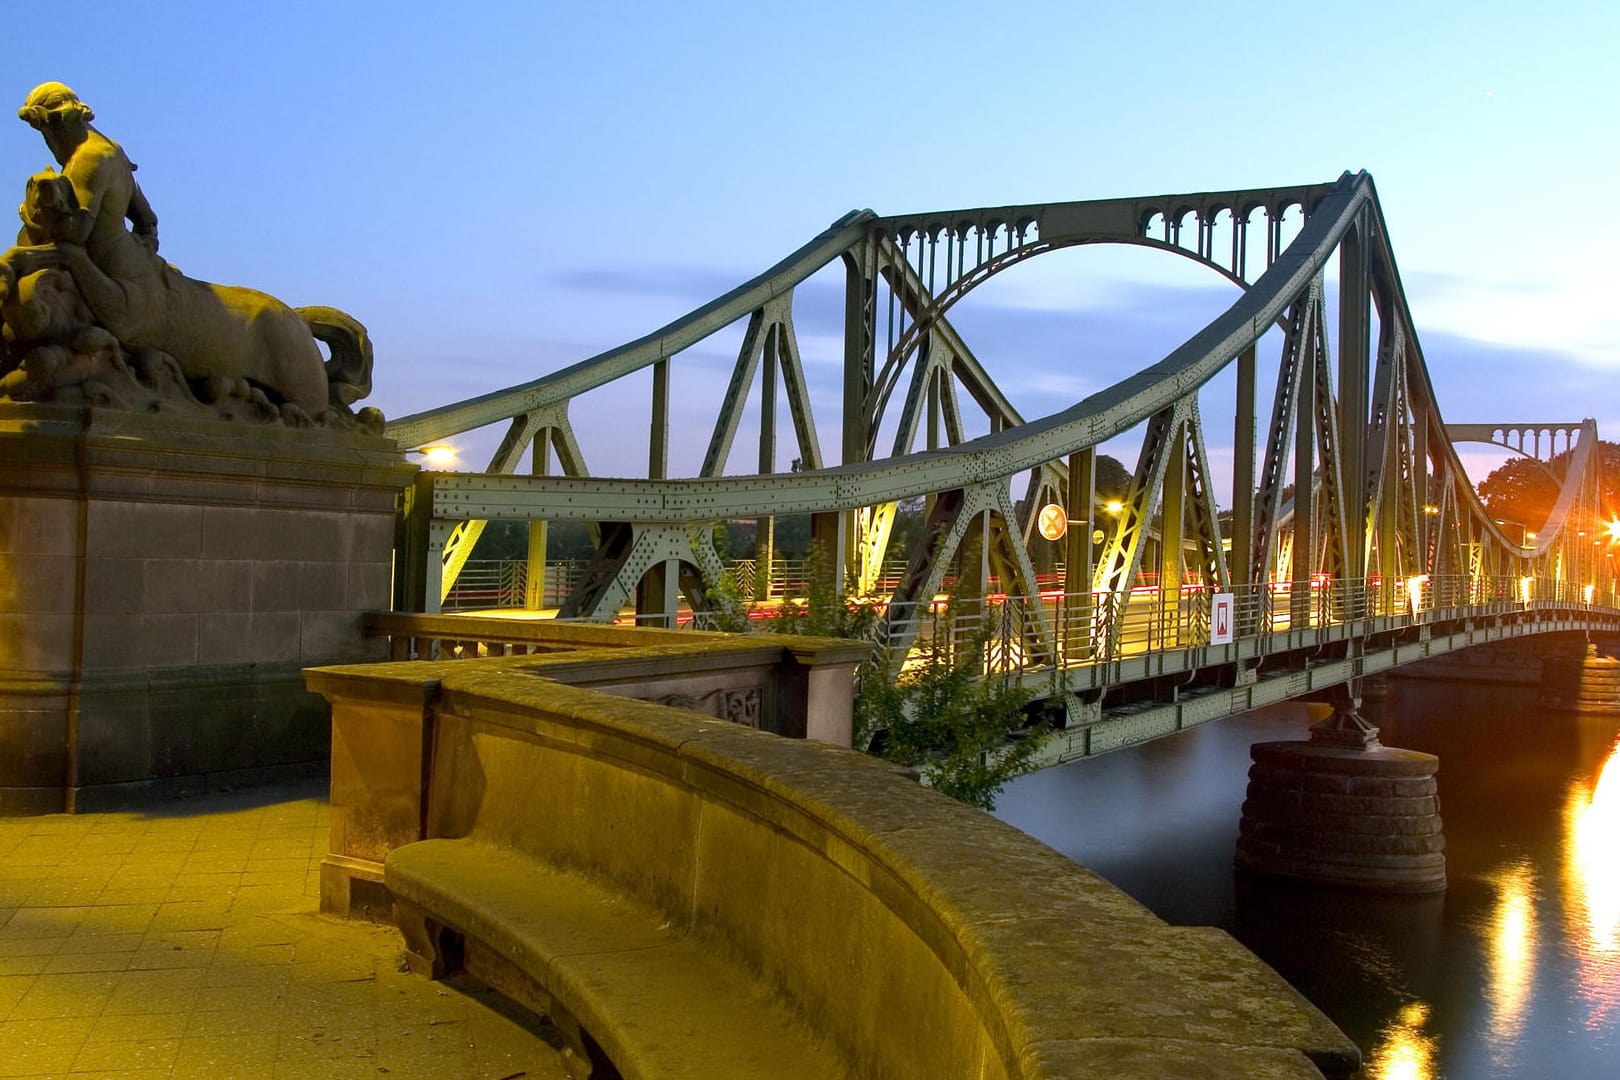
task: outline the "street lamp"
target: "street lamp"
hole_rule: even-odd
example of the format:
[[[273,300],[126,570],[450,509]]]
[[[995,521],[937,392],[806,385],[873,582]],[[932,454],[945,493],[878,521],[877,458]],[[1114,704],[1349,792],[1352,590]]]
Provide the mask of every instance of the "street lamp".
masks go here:
[[[1501,519],[1493,519],[1497,525],[1516,525],[1521,531],[1521,540],[1519,544],[1520,547],[1528,547],[1532,546],[1530,542],[1534,540],[1536,536],[1535,532],[1529,531],[1527,527],[1520,522]]]
[[[432,444],[408,451],[412,453],[421,455],[424,459],[426,464],[436,469],[446,469],[453,465],[457,457],[457,450],[449,444]]]

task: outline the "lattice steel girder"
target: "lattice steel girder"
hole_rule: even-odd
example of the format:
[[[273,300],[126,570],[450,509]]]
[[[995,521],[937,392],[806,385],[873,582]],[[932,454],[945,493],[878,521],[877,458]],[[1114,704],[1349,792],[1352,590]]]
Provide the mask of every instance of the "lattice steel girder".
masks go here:
[[[884,237],[907,233],[961,239],[967,229],[1003,229],[1008,245],[1038,233],[1041,250],[1084,242],[1159,243],[1144,235],[1143,225],[1152,214],[1165,215],[1165,245],[1175,243],[1187,214],[1199,217],[1198,253],[1176,246],[1167,249],[1210,263],[1208,220],[1223,209],[1234,213],[1233,269],[1225,273],[1242,283],[1243,225],[1252,209],[1267,210],[1268,268],[1228,310],[1159,362],[1053,415],[939,451],[785,476],[663,481],[443,476],[431,512],[436,527],[467,517],[642,522],[695,521],[801,512],[828,514],[976,485],[1004,485],[1011,475],[1059,461],[1135,426],[1188,396],[1271,329],[1354,228],[1366,265],[1365,282],[1386,335],[1403,344],[1406,382],[1372,421],[1428,433],[1382,480],[1415,493],[1417,458],[1443,475],[1460,466],[1443,430],[1370,176],[1346,174],[1337,184],[1247,192],[1100,201],[878,218],[868,213],[850,215],[771,270],[653,334],[536,381],[396,422],[389,432],[414,444],[554,404],[668,357],[790,292],[809,275],[840,256],[860,268],[855,328],[870,331],[878,248]],[[1584,424],[1554,519],[1533,555],[1554,549],[1563,521],[1587,510],[1574,490],[1594,466],[1595,426]],[[846,334],[846,354],[863,358],[864,367],[847,380],[843,428],[865,440],[865,419],[848,404],[870,399],[872,341]],[[1469,486],[1458,490],[1457,519],[1475,539],[1509,549]],[[1302,230],[1283,252],[1274,211],[1297,204],[1309,213]],[[976,373],[959,352],[940,388],[949,393],[958,379],[974,391]],[[957,255],[957,297],[996,268],[968,267]],[[930,319],[931,333],[947,332],[948,324]],[[947,306],[934,295],[935,314]]]
[[[567,407],[564,403],[550,406],[513,418],[487,470],[494,474],[512,474],[526,451],[539,438],[546,440],[537,451],[541,455],[549,454],[551,443],[555,443],[563,471],[571,476],[583,476],[588,474],[567,416]],[[442,547],[439,592],[439,602],[449,595],[484,531],[486,520],[474,518],[458,522]],[[546,467],[536,469],[542,474],[550,470]]]
[[[421,445],[569,399],[672,356],[765,305],[772,298],[787,293],[826,264],[860,243],[867,236],[867,224],[875,218],[870,210],[850,212],[812,240],[768,270],[735,289],[650,334],[530,382],[398,419],[387,426],[387,434],[407,446]]]
[[[1142,225],[1155,214],[1210,216],[1231,209],[1242,224],[1258,208],[1273,216],[1294,205],[1311,210],[1353,181],[1348,174],[1335,184],[1297,185],[1266,189],[1169,195],[960,210],[880,217],[867,210],[851,212],[789,256],[732,291],[645,336],[529,382],[395,420],[388,425],[387,433],[407,446],[423,445],[571,398],[671,356],[757,310],[770,298],[788,292],[837,257],[857,254],[877,233],[893,236],[905,231],[940,231],[1029,221],[1044,236],[1060,243],[1126,242],[1158,247],[1205,263],[1241,283],[1244,275],[1189,249],[1145,237]],[[1362,174],[1363,185],[1370,194],[1372,182]]]
[[[440,487],[434,516],[598,520],[698,520],[858,508],[973,484],[1005,481],[1008,477],[1110,439],[1195,391],[1274,325],[1290,302],[1311,284],[1360,207],[1374,198],[1370,178],[1346,178],[1321,200],[1293,243],[1258,280],[1221,315],[1158,363],[1052,415],[945,450],[880,461],[846,464],[807,474],[658,481],[601,479],[457,477]]]
[[[1253,533],[1251,539],[1250,564],[1243,568],[1246,584],[1264,583],[1270,576],[1283,519],[1284,468],[1295,435],[1297,406],[1310,323],[1319,308],[1312,301],[1315,292],[1295,300],[1283,325],[1284,339],[1275,385],[1273,405],[1267,426],[1267,441],[1253,508]]]
[[[1038,654],[1049,657],[1054,653],[1044,602],[1036,589],[1033,566],[1014,529],[1010,501],[1004,485],[977,485],[971,488],[941,492],[912,550],[904,579],[892,598],[885,633],[892,660],[904,656],[919,631],[919,615],[940,591],[952,563],[975,522],[983,522],[988,515],[1001,519],[1001,526],[988,529],[980,540],[986,547],[981,554],[987,559],[1004,559],[1016,581],[1012,594],[1029,597],[1034,624],[1024,630],[1035,638]],[[992,544],[999,545],[999,554],[990,550]]]
[[[706,607],[704,595],[690,595],[699,579],[706,588],[719,582],[724,570],[708,535],[686,523],[651,523],[629,526],[621,524],[606,537],[598,558],[587,571],[587,581],[565,602],[561,616],[601,621],[612,619],[634,595],[644,576],[656,566],[677,563],[697,570],[689,587],[689,599],[695,609]]]
[[[944,383],[947,429],[953,432],[951,443],[962,442],[960,408],[952,379],[959,381],[987,415],[1005,427],[1023,423],[1023,418],[988,374],[952,324],[933,308],[933,297],[913,267],[888,239],[880,237],[873,245],[882,273],[902,311],[915,322],[928,321],[928,332],[920,346],[938,349],[930,364],[917,361],[917,378],[933,373]],[[869,445],[863,459],[875,453],[874,439],[899,373],[897,369],[903,357],[892,355],[884,357],[884,371],[874,375],[876,382],[865,389],[861,407],[867,425]],[[911,393],[897,433],[895,454],[909,452],[915,421]]]

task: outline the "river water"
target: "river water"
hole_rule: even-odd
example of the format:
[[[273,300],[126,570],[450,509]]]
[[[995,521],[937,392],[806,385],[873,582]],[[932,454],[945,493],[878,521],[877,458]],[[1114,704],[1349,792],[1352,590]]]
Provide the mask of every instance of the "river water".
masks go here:
[[[1386,744],[1437,753],[1449,886],[1443,894],[1410,898],[1351,893],[1236,875],[1232,861],[1252,742],[1305,737],[1310,718],[1301,704],[1214,722],[1165,739],[1021,778],[1000,797],[997,815],[1097,871],[1171,923],[1222,926],[1287,978],[1362,1047],[1368,1080],[1615,1080],[1620,1077],[1620,716],[1576,717],[1539,711],[1534,688],[1394,681],[1386,704],[1364,709]]]

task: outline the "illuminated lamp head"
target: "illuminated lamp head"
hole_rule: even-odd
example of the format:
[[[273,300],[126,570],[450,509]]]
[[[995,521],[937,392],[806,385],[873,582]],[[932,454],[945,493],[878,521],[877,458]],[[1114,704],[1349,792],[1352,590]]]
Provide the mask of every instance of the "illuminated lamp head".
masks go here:
[[[1620,543],[1620,518],[1612,517],[1603,526],[1607,534],[1610,544]]]
[[[39,85],[29,94],[18,114],[21,119],[37,130],[43,131],[47,124],[72,117],[78,118],[87,123],[95,118],[93,112],[72,89],[59,82],[47,82]]]
[[[455,448],[447,444],[435,444],[423,447],[412,452],[421,454],[429,465],[438,469],[449,469],[457,459],[457,452]]]

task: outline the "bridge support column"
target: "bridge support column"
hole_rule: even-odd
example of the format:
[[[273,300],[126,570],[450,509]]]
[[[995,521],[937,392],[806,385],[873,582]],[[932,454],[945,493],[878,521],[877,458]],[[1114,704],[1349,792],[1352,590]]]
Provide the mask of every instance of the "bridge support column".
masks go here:
[[[817,569],[827,577],[822,584],[837,595],[843,595],[849,589],[847,551],[850,532],[848,527],[850,514],[840,511],[813,513],[811,519],[811,545],[819,552],[821,565]]]
[[[673,628],[679,608],[678,588],[679,584],[679,563],[675,560],[662,560],[651,567],[637,586],[635,599],[636,625]]]
[[[1446,888],[1444,842],[1436,788],[1437,756],[1380,745],[1376,728],[1360,717],[1353,702],[1347,701],[1313,730],[1311,740],[1259,743],[1251,748],[1252,765],[1236,854],[1237,867],[1259,873],[1380,892],[1419,894]]]

